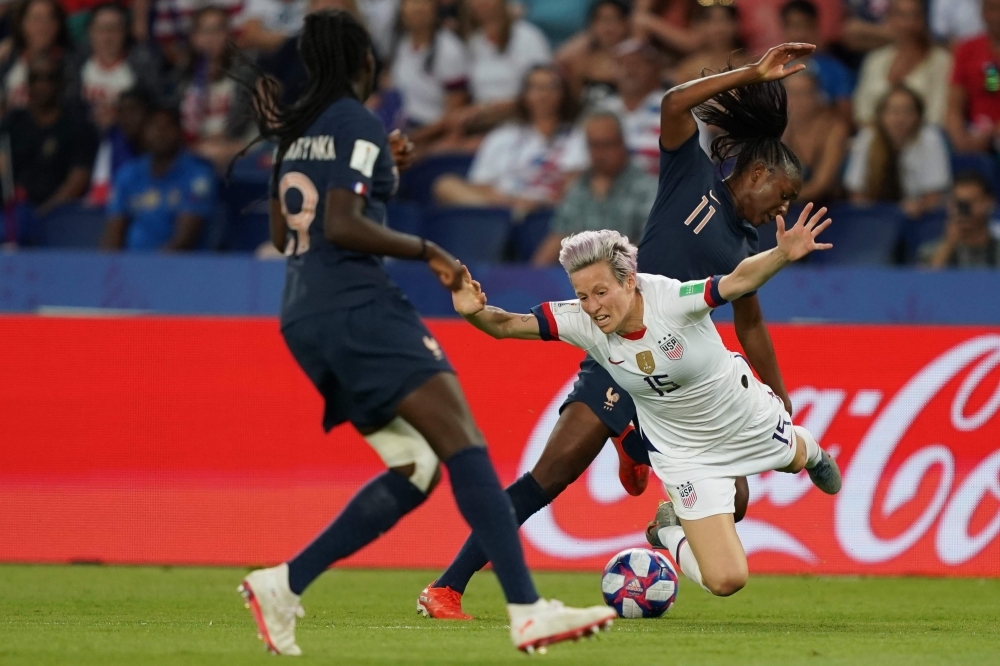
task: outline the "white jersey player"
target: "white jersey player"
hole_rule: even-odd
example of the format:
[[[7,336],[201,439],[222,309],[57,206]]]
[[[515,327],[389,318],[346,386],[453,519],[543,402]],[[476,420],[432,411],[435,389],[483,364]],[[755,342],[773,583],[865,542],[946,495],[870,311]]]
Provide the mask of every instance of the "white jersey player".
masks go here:
[[[731,274],[682,283],[666,277],[636,273],[636,248],[615,231],[586,232],[565,238],[559,258],[579,296],[578,300],[546,303],[532,309],[532,315],[514,315],[486,305],[486,297],[467,271],[464,289],[453,294],[455,309],[476,327],[497,338],[561,340],[589,352],[633,398],[653,469],[664,485],[680,524],[657,525],[652,543],[669,548],[685,574],[716,595],[730,595],[744,586],[748,576],[746,557],[734,527],[735,478],[775,470],[796,473],[806,467],[818,488],[832,495],[840,490],[840,470],[806,430],[793,424],[780,399],[755,378],[744,358],[726,349],[709,315],[712,309],[759,288],[783,266],[829,244],[816,243],[815,238],[829,223],[822,208],[812,218],[809,204],[793,227],[785,231],[783,219],[778,218],[778,248],[744,260]]]

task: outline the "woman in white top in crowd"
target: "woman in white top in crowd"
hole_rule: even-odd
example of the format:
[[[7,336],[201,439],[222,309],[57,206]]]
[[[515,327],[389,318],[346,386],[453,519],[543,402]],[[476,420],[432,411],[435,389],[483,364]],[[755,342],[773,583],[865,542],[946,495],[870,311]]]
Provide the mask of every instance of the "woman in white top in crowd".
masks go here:
[[[138,86],[150,91],[158,91],[158,65],[152,53],[146,47],[134,45],[128,31],[129,23],[127,11],[119,5],[108,3],[96,7],[91,12],[87,30],[90,50],[78,67],[78,78],[67,95],[72,99],[79,98],[90,108],[92,120],[102,132],[115,124],[118,98],[124,92]]]
[[[419,145],[425,145],[442,135],[447,128],[443,120],[446,113],[460,109],[467,104],[468,66],[466,48],[458,37],[440,26],[437,0],[401,0],[398,28],[400,36],[396,43],[391,70],[392,86],[401,92],[410,140]]]
[[[868,54],[863,63],[854,97],[854,119],[858,126],[869,124],[875,119],[877,105],[893,87],[903,84],[922,97],[926,110],[925,121],[939,126],[943,123],[946,109],[952,58],[947,50],[933,43],[928,27],[926,9],[922,0],[892,0],[886,20],[893,36],[893,42]]]
[[[473,105],[458,113],[449,114],[449,124],[452,130],[470,134],[484,131],[511,117],[515,108],[515,100],[526,74],[535,66],[552,62],[552,53],[546,38],[540,29],[526,21],[514,18],[505,0],[467,0],[459,6],[460,31],[467,44],[469,56],[469,89]]]
[[[880,201],[899,202],[909,217],[916,218],[931,210],[941,207],[951,182],[950,162],[946,143],[940,128],[923,122],[923,104],[921,98],[913,91],[901,85],[889,92],[878,106],[876,120],[872,126],[862,129],[854,141],[850,154],[844,181],[854,203],[866,203]]]
[[[56,0],[26,0],[14,10],[11,46],[0,62],[0,82],[2,82],[4,110],[26,107],[28,102],[28,62],[43,54],[58,59],[66,55],[71,46],[64,9]],[[71,83],[73,77],[71,72],[68,78]]]
[[[436,181],[434,191],[437,201],[445,205],[510,207],[518,217],[541,207],[551,206],[559,201],[568,182],[588,166],[589,160],[585,137],[580,129],[573,126],[577,115],[577,105],[565,79],[552,66],[537,66],[526,76],[523,90],[516,103],[519,122],[503,125],[488,134],[477,151],[467,180],[455,175],[445,175]]]
[[[190,39],[193,58],[190,70],[182,89],[181,105],[182,127],[187,143],[195,153],[211,161],[221,172],[232,158],[243,149],[253,132],[253,125],[249,112],[249,100],[230,75],[232,66],[227,44],[230,34],[228,13],[223,7],[208,6],[197,11],[193,18]],[[246,74],[240,66],[236,73],[241,75]]]

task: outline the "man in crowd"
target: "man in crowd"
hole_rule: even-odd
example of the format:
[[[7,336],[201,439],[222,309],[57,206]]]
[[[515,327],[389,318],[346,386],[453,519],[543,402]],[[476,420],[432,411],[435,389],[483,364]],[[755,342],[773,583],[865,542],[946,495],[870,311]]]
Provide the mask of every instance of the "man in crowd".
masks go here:
[[[954,64],[946,120],[946,130],[955,150],[959,152],[982,152],[998,148],[1000,136],[1000,53],[1000,0],[982,0],[982,15],[986,30],[985,34],[960,43],[954,51]]]
[[[148,154],[126,164],[116,176],[106,212],[108,219],[104,242],[105,248],[116,249],[179,251],[197,248],[205,224],[212,218],[216,208],[215,178],[211,165],[184,150],[179,112],[173,108],[160,108],[150,114],[145,128],[144,141]]]
[[[979,172],[968,172],[960,174],[955,179],[950,198],[944,237],[919,248],[921,264],[937,269],[954,267],[961,268],[996,268],[1000,263],[1000,241],[990,231],[990,219],[995,207],[995,201],[990,183]]]
[[[9,142],[9,161],[19,204],[18,217],[22,229],[30,225],[32,218],[45,215],[62,205],[79,199],[87,190],[97,145],[97,133],[80,107],[64,103],[65,84],[63,63],[44,54],[30,61],[28,73],[29,103],[27,108],[10,110],[0,123],[0,137]],[[6,193],[8,201],[15,193]]]
[[[617,116],[609,112],[601,112],[590,117],[585,124],[591,166],[574,184],[558,208],[550,226],[550,232],[535,252],[532,263],[538,267],[557,264],[562,239],[572,234],[587,230],[614,229],[638,243],[656,195],[657,181],[629,160],[629,155],[624,142],[622,128]]]
[[[829,102],[849,124],[852,119],[852,101],[853,83],[852,76],[846,67],[830,54],[818,49],[808,59],[808,64],[814,74],[821,90]],[[781,7],[781,20],[783,32],[783,41],[822,44],[819,28],[819,15],[816,5],[810,0],[790,0]]]

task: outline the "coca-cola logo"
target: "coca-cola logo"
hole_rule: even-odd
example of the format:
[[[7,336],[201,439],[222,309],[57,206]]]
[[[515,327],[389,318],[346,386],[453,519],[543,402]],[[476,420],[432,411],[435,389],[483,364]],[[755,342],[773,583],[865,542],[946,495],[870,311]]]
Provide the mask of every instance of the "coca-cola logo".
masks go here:
[[[1000,533],[1000,441],[990,441],[984,453],[970,462],[968,452],[956,448],[956,441],[970,433],[994,437],[996,412],[1000,409],[1000,384],[994,371],[1000,364],[1000,335],[987,334],[971,338],[945,351],[919,369],[887,399],[883,388],[831,388],[800,385],[791,395],[802,423],[835,455],[842,451],[843,489],[833,501],[833,514],[823,538],[806,538],[782,517],[782,510],[797,511],[799,503],[832,501],[814,492],[806,474],[792,475],[772,472],[750,479],[752,504],[770,503],[769,511],[751,510],[738,528],[747,553],[777,552],[810,565],[827,560],[832,541],[857,570],[904,556],[931,531],[937,560],[944,566],[959,566],[983,551]],[[550,506],[525,523],[524,533],[531,546],[548,556],[566,561],[606,555],[645,542],[642,532],[607,529],[608,536],[582,538],[560,524]],[[601,505],[612,505],[626,496],[617,479],[617,461],[613,448],[607,445],[581,480],[591,501]],[[519,474],[529,471],[541,453],[558,416],[559,407],[571,389],[574,377],[556,394],[538,420],[520,459]],[[870,425],[851,441],[836,441],[825,436],[840,419],[858,419]],[[941,427],[912,429],[915,421],[933,415]],[[654,511],[657,495],[654,481],[647,492],[650,518]],[[888,517],[899,518],[890,534],[879,527],[879,521]],[[872,385],[878,386],[878,376],[872,376]]]

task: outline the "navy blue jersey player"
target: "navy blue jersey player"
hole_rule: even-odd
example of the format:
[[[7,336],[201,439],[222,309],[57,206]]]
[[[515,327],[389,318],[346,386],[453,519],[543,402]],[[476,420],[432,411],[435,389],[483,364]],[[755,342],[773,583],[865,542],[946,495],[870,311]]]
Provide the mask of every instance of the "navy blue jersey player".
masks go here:
[[[727,274],[757,248],[757,227],[786,214],[802,185],[800,162],[780,139],[787,123],[786,98],[779,80],[804,68],[790,62],[813,51],[815,47],[805,44],[786,44],[771,49],[758,62],[669,89],[661,103],[660,170],[658,192],[639,246],[638,270],[682,280],[702,279],[706,275]],[[628,493],[641,495],[648,479],[648,457],[640,437],[631,427],[635,414],[633,401],[592,358],[585,358],[577,380],[536,466],[507,489],[521,523],[553,500],[590,465],[610,437],[614,439],[620,458],[619,476]],[[756,294],[752,294],[733,302],[736,333],[754,370],[792,411]],[[420,594],[421,603],[436,618],[466,618],[459,601],[469,579],[487,560],[473,535],[443,575]],[[723,181],[712,161],[700,148],[695,116],[725,131],[713,144],[713,156],[720,162],[736,157],[733,173]],[[736,520],[743,518],[749,494],[745,478],[737,479]]]
[[[369,33],[349,12],[321,10],[306,17],[298,48],[311,82],[300,100],[288,108],[280,104],[278,82],[265,78],[252,87],[261,135],[277,143],[270,207],[271,241],[288,256],[280,329],[293,356],[325,400],[324,428],[350,421],[381,457],[389,469],[360,489],[331,524],[296,556],[277,566],[249,573],[240,587],[268,649],[281,654],[301,654],[294,635],[300,595],[327,567],[373,541],[426,499],[439,478],[439,460],[448,467],[456,504],[494,564],[508,603],[511,637],[516,646],[529,651],[553,642],[582,636],[610,624],[614,611],[604,606],[576,610],[539,598],[524,561],[508,496],[503,492],[450,364],[410,303],[387,276],[381,256],[425,260],[448,289],[461,286],[460,263],[433,243],[385,228],[386,203],[395,188],[397,175],[390,143],[379,120],[362,106],[373,87],[375,66]]]

